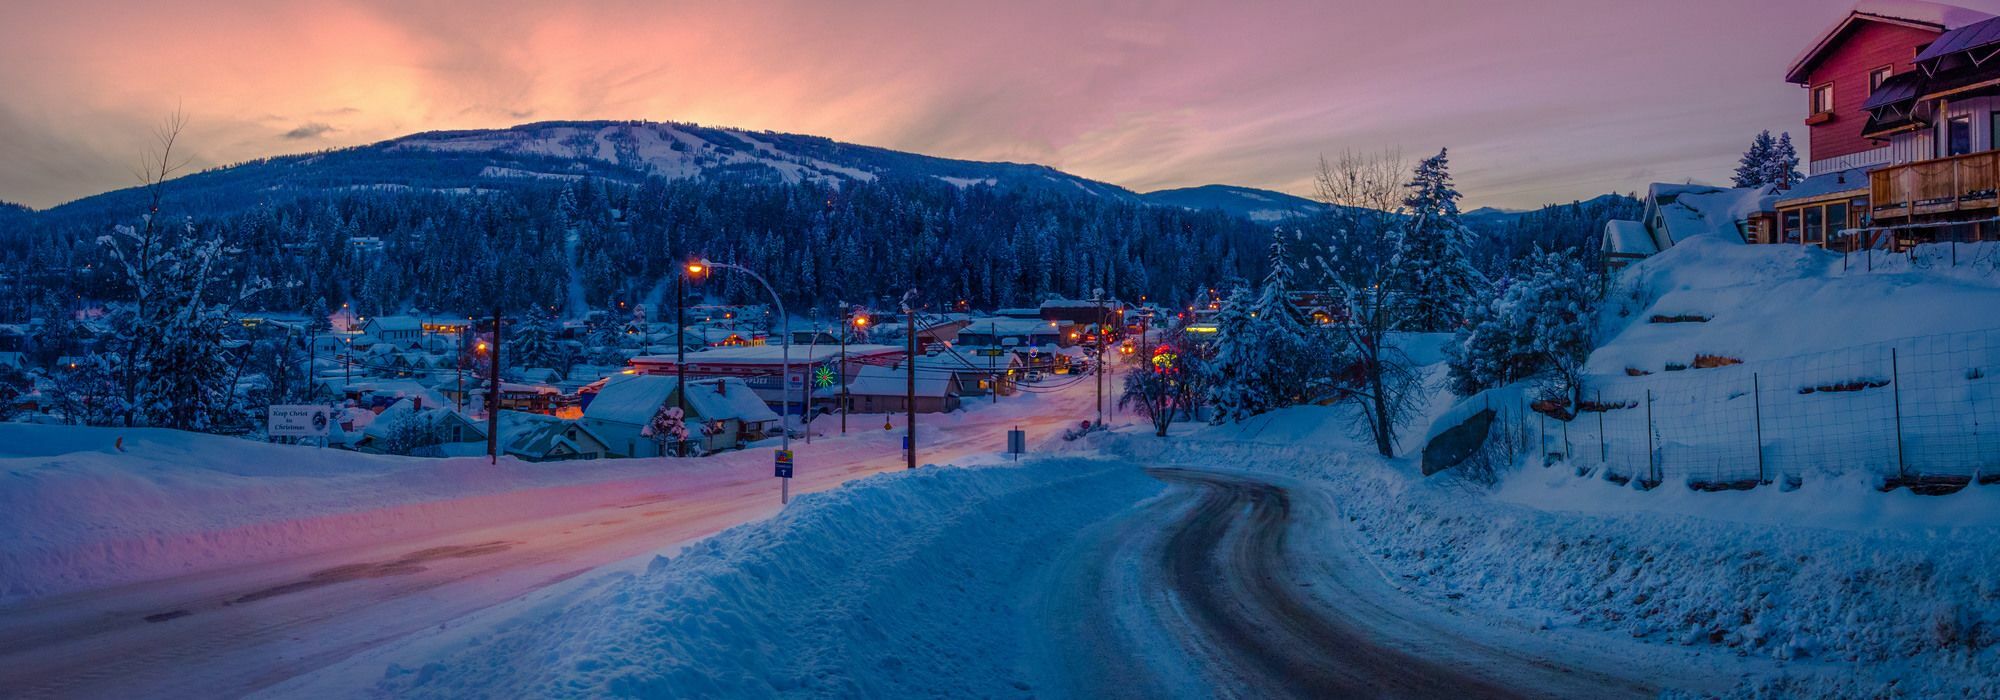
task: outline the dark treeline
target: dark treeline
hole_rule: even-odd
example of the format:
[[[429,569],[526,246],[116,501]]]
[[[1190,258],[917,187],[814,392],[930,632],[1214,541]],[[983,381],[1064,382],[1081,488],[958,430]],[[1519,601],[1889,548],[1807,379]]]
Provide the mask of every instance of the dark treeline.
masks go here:
[[[714,177],[697,180],[652,180],[638,185],[592,180],[549,182],[474,193],[359,188],[262,203],[221,215],[194,213],[193,225],[224,240],[234,277],[271,279],[277,286],[250,302],[249,310],[316,311],[352,302],[363,315],[417,308],[442,313],[582,311],[659,301],[687,255],[739,264],[764,274],[797,313],[843,302],[871,304],[916,285],[931,305],[967,300],[976,308],[1028,304],[1050,295],[1082,297],[1096,287],[1125,298],[1183,301],[1216,280],[1257,275],[1269,228],[1213,212],[1197,212],[1107,197],[979,186],[963,189],[931,179],[889,179],[830,186]],[[123,216],[38,214],[0,218],[0,260],[15,281],[0,298],[0,316],[15,321],[101,300],[130,298],[97,240],[115,225],[139,221],[137,209]],[[748,277],[722,273],[703,287],[704,293],[727,302],[759,302],[767,297]],[[579,289],[585,309],[569,309],[573,289]]]
[[[1491,277],[1497,279],[1506,275],[1514,262],[1528,258],[1538,249],[1547,252],[1573,252],[1594,267],[1602,264],[1598,252],[1606,222],[1614,219],[1637,220],[1643,215],[1643,201],[1628,195],[1612,194],[1566,204],[1554,204],[1475,228],[1473,247],[1474,261]]]

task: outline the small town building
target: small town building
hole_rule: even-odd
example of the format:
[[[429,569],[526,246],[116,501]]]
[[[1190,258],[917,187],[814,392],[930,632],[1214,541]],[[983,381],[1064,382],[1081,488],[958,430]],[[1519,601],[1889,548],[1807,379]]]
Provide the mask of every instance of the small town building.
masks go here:
[[[909,380],[905,368],[867,365],[847,384],[846,393],[850,413],[904,413],[912,403],[909,399]],[[947,371],[926,371],[920,365],[916,374],[914,407],[917,413],[942,413],[960,409],[963,388],[955,374]],[[818,390],[820,396],[836,400],[841,395],[839,387]]]
[[[501,411],[496,417],[499,438],[497,444],[501,452],[527,461],[536,462],[603,459],[614,455],[607,442],[581,421],[560,419],[552,416],[515,411]]]
[[[884,365],[900,361],[905,352],[903,348],[889,345],[851,344],[846,346],[844,364],[841,346],[791,346],[788,354],[785,346],[761,346],[711,349],[703,352],[686,354],[686,373],[689,379],[723,377],[739,378],[771,407],[783,407],[789,401],[792,411],[803,412],[802,397],[809,381],[816,386],[836,384],[843,374],[851,380],[864,365]],[[634,356],[630,365],[637,374],[673,376],[677,374],[677,358],[673,354]],[[782,367],[788,355],[792,368],[790,382],[781,382]],[[832,382],[826,381],[828,372],[833,373]]]
[[[637,374],[611,377],[589,397],[580,422],[604,440],[613,455],[624,457],[656,457],[662,454],[649,428],[654,417],[664,409],[682,404],[678,381],[672,376]],[[747,440],[758,439],[775,427],[780,419],[738,378],[716,378],[690,382],[693,389],[686,394],[684,423],[695,447],[702,453],[735,448]]]

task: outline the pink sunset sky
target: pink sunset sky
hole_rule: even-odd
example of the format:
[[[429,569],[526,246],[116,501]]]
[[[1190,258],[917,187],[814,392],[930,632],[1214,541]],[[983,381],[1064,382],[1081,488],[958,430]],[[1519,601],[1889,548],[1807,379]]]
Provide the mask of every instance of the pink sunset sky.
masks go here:
[[[1399,147],[1408,157],[1448,146],[1469,206],[1523,207],[1642,188],[1648,181],[1725,181],[1737,155],[1760,128],[1803,134],[1804,91],[1781,81],[1788,60],[1851,4],[1842,0],[1243,2],[483,2],[121,2],[26,0],[0,12],[0,199],[42,207],[133,184],[131,169],[152,125],[179,105],[192,120],[184,141],[198,166],[362,144],[424,130],[501,127],[553,118],[670,120],[808,134],[941,156],[1040,163],[1141,191],[1221,182],[1306,194],[1319,155]]]

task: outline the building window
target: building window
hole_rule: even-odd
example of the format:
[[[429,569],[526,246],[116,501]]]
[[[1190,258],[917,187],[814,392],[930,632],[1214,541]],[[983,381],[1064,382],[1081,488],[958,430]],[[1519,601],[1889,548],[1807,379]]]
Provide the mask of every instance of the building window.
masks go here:
[[[1854,227],[1858,229],[1864,229],[1872,226],[1870,200],[1864,197],[1851,200],[1850,205],[1854,220]]]
[[[1871,94],[1880,88],[1887,79],[1893,75],[1893,66],[1883,66],[1872,71],[1869,75],[1869,82]]]
[[[1834,111],[1834,95],[1832,82],[1812,88],[1811,93],[1811,106],[1812,114],[1826,114]]]
[[[1971,115],[1956,115],[1948,118],[1945,125],[1946,131],[1945,138],[1947,149],[1946,156],[1953,156],[1971,153]]]
[[[1807,207],[1804,211],[1803,242],[1810,244],[1817,244],[1822,242],[1824,238],[1824,223],[1822,207]]]
[[[1837,202],[1826,205],[1825,215],[1829,236],[1837,239],[1841,231],[1849,227],[1848,216],[1849,209],[1845,202]]]
[[[1801,210],[1791,209],[1783,212],[1781,219],[1779,240],[1787,242],[1798,242],[1801,222]]]

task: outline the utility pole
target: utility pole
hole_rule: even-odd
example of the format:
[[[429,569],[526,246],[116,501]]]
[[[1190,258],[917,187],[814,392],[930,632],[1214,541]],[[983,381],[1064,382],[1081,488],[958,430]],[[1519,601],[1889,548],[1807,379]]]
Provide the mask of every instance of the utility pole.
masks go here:
[[[993,347],[988,349],[990,392],[993,404],[997,404],[997,400],[1000,389],[1000,383],[997,372],[996,364],[999,350],[1001,346],[997,333],[997,323],[989,321],[989,337]]]
[[[842,301],[842,306],[845,310],[839,337],[839,383],[840,429],[843,435],[847,432],[847,416],[849,405],[847,386],[845,379],[847,368],[846,354],[847,334],[854,325],[853,307]]]
[[[1096,311],[1095,315],[1097,328],[1095,348],[1094,374],[1097,393],[1097,426],[1101,428],[1104,423],[1104,378],[1103,349],[1105,338],[1105,332],[1103,298],[1103,292],[1100,287],[1093,291],[1093,299],[1096,303]]]
[[[914,407],[917,353],[918,349],[917,336],[918,332],[915,305],[916,290],[913,288],[904,295],[902,306],[906,322],[907,339],[906,396],[906,469],[914,469],[916,465],[916,447],[915,436],[916,412]]]
[[[497,465],[497,415],[500,404],[500,372],[502,329],[501,310],[496,306],[493,311],[493,338],[490,348],[489,391],[486,409],[488,414],[488,438],[489,464]]]

